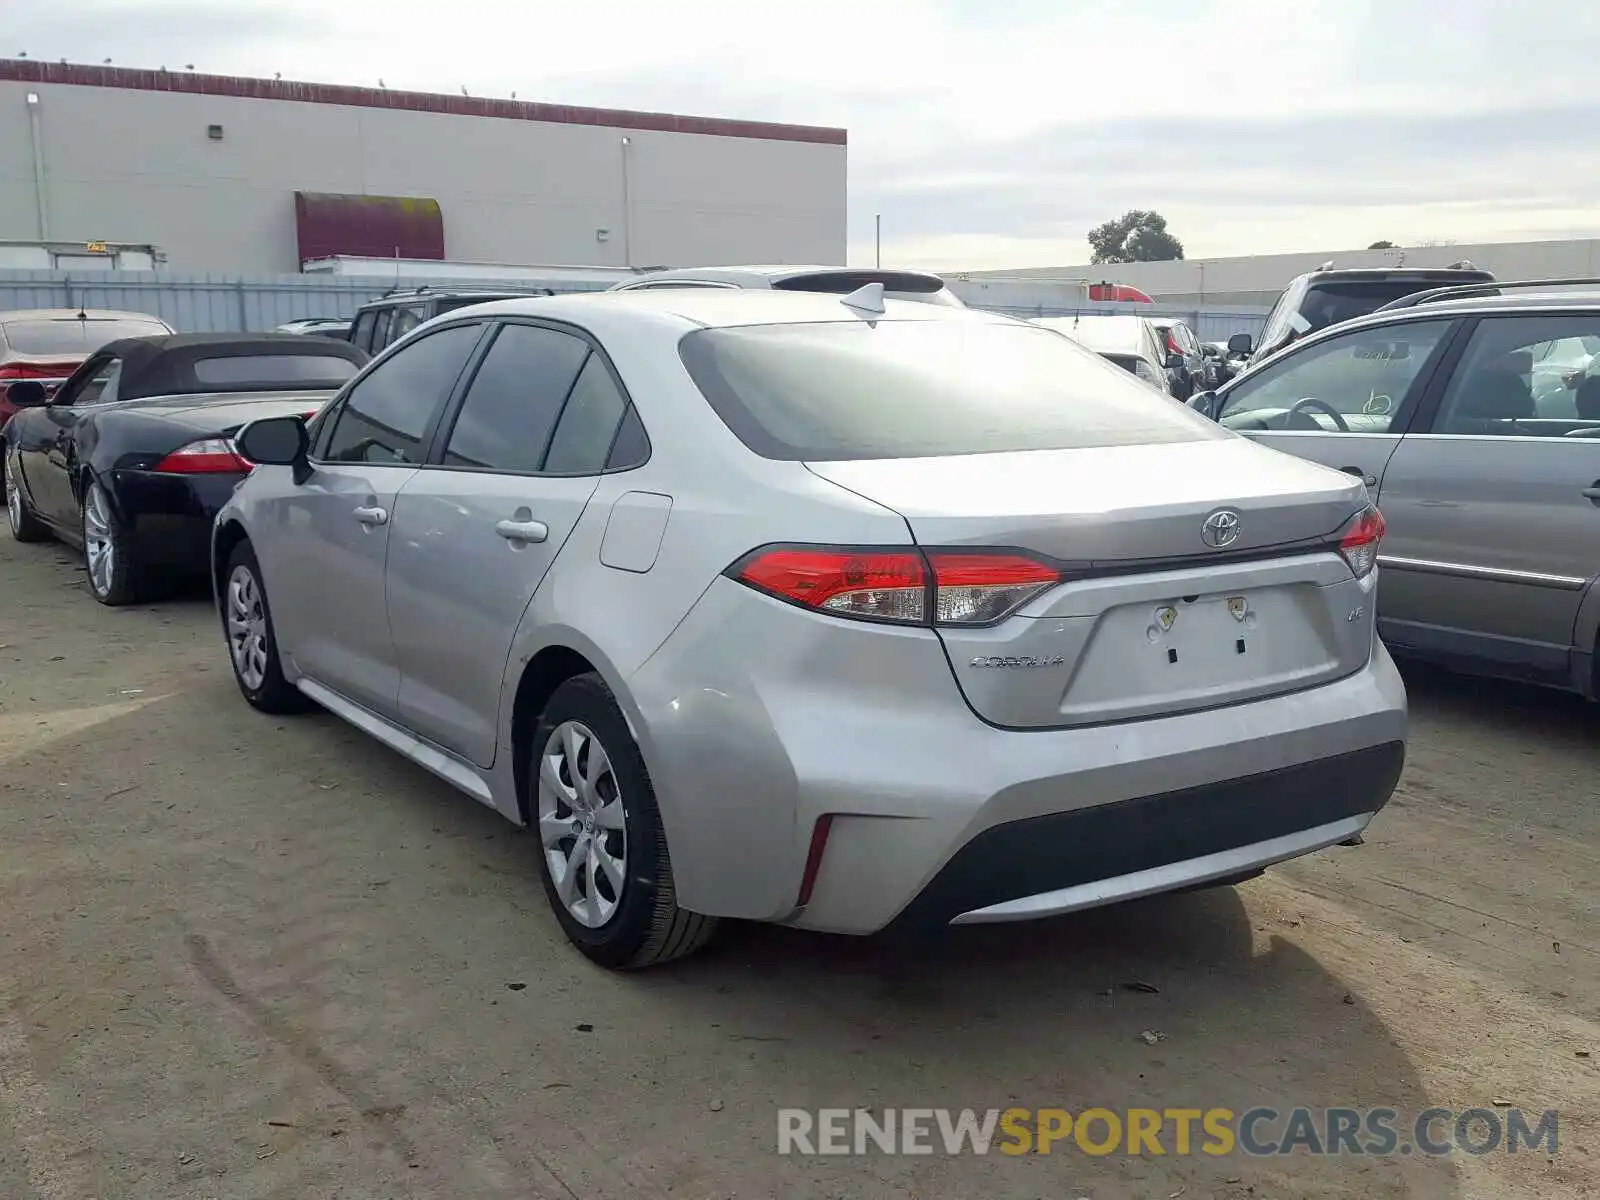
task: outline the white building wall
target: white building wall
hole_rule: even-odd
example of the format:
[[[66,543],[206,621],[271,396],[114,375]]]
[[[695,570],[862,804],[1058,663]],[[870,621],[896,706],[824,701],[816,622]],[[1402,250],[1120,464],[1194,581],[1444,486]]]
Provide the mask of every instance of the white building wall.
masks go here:
[[[1336,268],[1387,266],[1442,267],[1464,258],[1504,280],[1595,276],[1600,270],[1600,240],[1561,240],[1513,243],[1469,243],[1384,250],[1346,250],[1168,262],[1051,267],[1023,270],[965,272],[955,277],[981,281],[1004,280],[1117,282],[1137,287],[1158,300],[1173,299],[1188,303],[1242,304],[1269,302],[1292,278],[1331,260]]]
[[[426,197],[440,202],[449,259],[605,266],[709,265],[752,261],[844,263],[846,243],[846,149],[845,145],[177,92],[0,80],[0,240],[40,237],[27,94],[39,96],[49,238],[151,242],[166,250],[172,270],[265,273],[299,270],[293,193],[299,191]],[[208,139],[209,125],[223,126],[222,141]]]

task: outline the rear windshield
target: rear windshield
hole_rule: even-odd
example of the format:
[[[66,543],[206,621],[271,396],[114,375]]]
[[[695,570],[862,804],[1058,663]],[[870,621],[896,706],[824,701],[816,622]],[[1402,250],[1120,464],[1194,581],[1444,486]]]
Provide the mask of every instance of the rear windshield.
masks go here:
[[[1191,441],[1228,436],[1211,422],[1155,393],[1150,387],[1060,335],[1038,327],[953,321],[884,321],[811,323],[700,330],[680,342],[681,357],[692,378],[723,421],[753,452],[772,459],[819,461],[900,458]]]
[[[195,377],[201,385],[217,387],[237,387],[245,385],[262,389],[312,387],[337,387],[355,375],[358,366],[347,358],[330,355],[283,355],[248,355],[197,359],[192,366]]]
[[[1312,284],[1300,307],[1300,315],[1309,324],[1300,332],[1307,333],[1372,313],[1389,302],[1419,292],[1449,285],[1445,283],[1420,280],[1390,280],[1384,281],[1329,283]]]
[[[170,333],[165,325],[153,320],[94,318],[82,321],[72,317],[12,320],[3,323],[4,338],[13,351],[21,354],[48,355],[89,354],[110,342],[124,338],[163,335]]]

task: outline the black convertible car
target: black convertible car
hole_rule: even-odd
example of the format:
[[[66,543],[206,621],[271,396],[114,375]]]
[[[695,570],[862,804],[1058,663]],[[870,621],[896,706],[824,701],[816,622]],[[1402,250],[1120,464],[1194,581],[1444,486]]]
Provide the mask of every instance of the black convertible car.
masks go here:
[[[48,399],[41,385],[31,382],[12,384],[6,398],[18,409],[0,431],[0,446],[10,530],[19,542],[55,537],[84,549],[90,591],[104,604],[135,603],[160,576],[205,576],[213,515],[252,468],[237,452],[230,438],[244,423],[260,417],[315,413],[369,358],[365,352],[343,341],[287,335],[196,334],[132,338],[111,342],[93,354]]]

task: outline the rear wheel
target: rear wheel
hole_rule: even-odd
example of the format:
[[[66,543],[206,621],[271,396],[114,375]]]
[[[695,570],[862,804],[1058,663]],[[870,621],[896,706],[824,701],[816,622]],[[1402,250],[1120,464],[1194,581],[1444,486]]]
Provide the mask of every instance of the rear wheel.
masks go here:
[[[223,623],[236,682],[246,701],[259,710],[273,715],[309,710],[312,702],[283,676],[270,612],[258,562],[249,542],[241,542],[233,551],[227,564],[221,602]]]
[[[6,469],[4,462],[0,458],[0,470],[3,474],[9,528],[13,538],[20,543],[42,542],[50,537],[48,530],[33,512],[25,494],[22,490],[14,469]]]
[[[100,602],[109,606],[122,606],[138,602],[143,590],[142,570],[130,539],[119,528],[107,494],[99,482],[91,481],[85,493],[83,505],[83,535],[86,572],[91,592]]]
[[[541,843],[541,873],[547,896],[566,936],[590,959],[609,968],[641,968],[681,957],[703,946],[715,929],[716,920],[678,908],[665,834],[646,767],[616,701],[597,674],[584,674],[559,685],[538,720],[530,746],[533,759],[524,775],[530,794],[528,808]]]

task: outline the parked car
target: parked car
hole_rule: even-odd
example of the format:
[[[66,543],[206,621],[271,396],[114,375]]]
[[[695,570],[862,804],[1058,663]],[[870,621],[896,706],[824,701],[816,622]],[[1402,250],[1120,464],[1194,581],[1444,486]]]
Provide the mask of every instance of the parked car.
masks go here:
[[[1355,838],[1388,799],[1404,760],[1404,687],[1372,629],[1373,559],[1383,528],[1359,481],[1233,436],[1050,331],[991,312],[875,300],[872,286],[853,296],[686,288],[512,301],[447,315],[371,364],[313,421],[256,420],[238,434],[241,452],[260,464],[226,503],[215,526],[215,586],[231,663],[244,699],[268,713],[321,704],[538,836],[544,890],[569,940],[608,967],[645,966],[694,950],[723,916],[848,933],[1040,917],[1158,891],[1244,878],[1267,864]]]
[[[442,314],[473,305],[505,299],[552,294],[549,289],[425,288],[414,290],[396,291],[361,306],[352,320],[349,342],[374,357],[422,324]]]
[[[1033,318],[1033,323],[1060,333],[1168,395],[1174,395],[1175,382],[1171,373],[1178,357],[1164,351],[1162,338],[1147,318],[1130,315],[1091,315],[1067,317]]]
[[[353,325],[353,320],[338,318],[306,318],[285,323],[276,327],[275,332],[305,336],[325,336],[348,341]]]
[[[1228,343],[1230,350],[1247,358],[1252,363],[1265,359],[1301,337],[1373,312],[1392,301],[1413,294],[1442,287],[1494,281],[1494,276],[1464,260],[1447,268],[1409,268],[1333,269],[1331,264],[1293,278],[1268,312],[1258,342],[1246,333],[1233,334]]]
[[[950,307],[965,307],[940,276],[925,272],[907,270],[853,269],[825,266],[730,266],[722,267],[676,269],[651,272],[613,286],[609,291],[632,291],[690,287],[740,289],[772,289],[845,295],[873,282],[882,284],[889,299],[907,300]]]
[[[1205,354],[1201,344],[1191,328],[1184,321],[1165,317],[1156,317],[1150,319],[1161,340],[1173,382],[1172,395],[1185,401],[1197,391],[1215,388],[1220,382],[1213,363]]]
[[[1212,362],[1216,374],[1217,386],[1232,379],[1242,372],[1247,364],[1247,357],[1230,351],[1226,342],[1202,342],[1202,350]]]
[[[5,394],[12,383],[37,381],[49,394],[84,361],[87,356],[106,342],[128,337],[172,333],[172,329],[159,318],[138,313],[107,310],[49,309],[0,312],[0,429],[14,411]]]
[[[1600,346],[1600,282],[1586,294],[1533,295],[1506,284],[1500,297],[1443,292],[1424,303],[1374,314],[1315,333],[1212,395],[1196,395],[1193,406],[1262,444],[1341,469],[1362,480],[1390,523],[1382,557],[1381,635],[1396,652],[1476,673],[1543,683],[1597,698],[1596,641],[1600,615],[1600,383],[1593,357]]]
[[[36,380],[12,384],[9,395],[18,410],[0,437],[9,525],[13,537],[26,543],[56,537],[84,550],[90,591],[105,605],[136,602],[165,577],[193,574],[205,579],[212,517],[252,465],[240,457],[229,438],[244,421],[267,414],[312,415],[366,361],[367,355],[338,340],[280,335],[191,334],[121,339],[97,349],[51,398]]]

